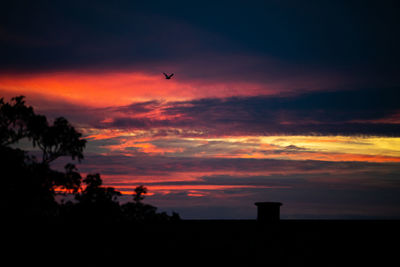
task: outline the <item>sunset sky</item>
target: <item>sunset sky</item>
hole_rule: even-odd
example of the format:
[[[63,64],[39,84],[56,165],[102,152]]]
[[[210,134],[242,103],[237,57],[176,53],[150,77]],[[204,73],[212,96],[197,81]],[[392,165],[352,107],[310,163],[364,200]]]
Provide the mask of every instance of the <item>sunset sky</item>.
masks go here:
[[[256,217],[255,201],[278,201],[283,203],[281,210],[282,218],[400,218],[400,6],[398,1],[272,1],[10,1],[0,7],[0,96],[8,100],[13,96],[25,95],[27,103],[52,120],[60,115],[66,118],[88,139],[84,160],[77,165],[82,174],[99,172],[105,183],[124,193],[122,201],[129,200],[135,186],[144,184],[150,191],[145,201],[165,211],[176,211],[185,219],[251,219]],[[163,72],[175,74],[170,80],[164,78]],[[62,166],[67,158],[54,163],[55,168]]]

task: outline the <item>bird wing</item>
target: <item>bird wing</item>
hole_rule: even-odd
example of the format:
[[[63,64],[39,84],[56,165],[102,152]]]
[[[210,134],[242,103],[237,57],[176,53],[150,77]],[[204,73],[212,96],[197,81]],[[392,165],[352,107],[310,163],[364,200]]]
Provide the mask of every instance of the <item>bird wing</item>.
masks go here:
[[[169,76],[165,73],[162,73],[166,76],[164,77],[168,77]]]
[[[170,75],[169,76],[170,78],[175,74],[173,73]]]

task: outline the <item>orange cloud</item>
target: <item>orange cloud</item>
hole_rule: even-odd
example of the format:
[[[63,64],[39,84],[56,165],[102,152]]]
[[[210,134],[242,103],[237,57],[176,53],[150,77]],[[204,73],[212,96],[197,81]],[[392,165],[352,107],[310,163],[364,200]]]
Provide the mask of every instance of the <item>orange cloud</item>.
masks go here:
[[[343,161],[358,162],[376,162],[380,163],[389,162],[400,162],[400,157],[395,157],[379,155],[373,155],[351,154],[330,153],[310,152],[298,152],[294,153],[286,152],[279,155],[267,155],[259,153],[255,153],[254,155],[244,155],[243,158],[259,158],[272,159],[295,160],[313,160],[324,161],[339,162]]]
[[[251,95],[272,93],[265,85],[247,82],[227,82],[197,81],[179,80],[179,74],[176,74],[173,79],[166,80],[161,72],[159,75],[131,72],[83,73],[67,72],[58,72],[54,73],[20,74],[9,74],[0,76],[0,88],[12,94],[22,94],[28,96],[35,94],[39,94],[51,98],[56,98],[75,103],[83,104],[96,107],[126,105],[133,102],[160,99],[172,101],[211,97],[226,97],[238,95]]]

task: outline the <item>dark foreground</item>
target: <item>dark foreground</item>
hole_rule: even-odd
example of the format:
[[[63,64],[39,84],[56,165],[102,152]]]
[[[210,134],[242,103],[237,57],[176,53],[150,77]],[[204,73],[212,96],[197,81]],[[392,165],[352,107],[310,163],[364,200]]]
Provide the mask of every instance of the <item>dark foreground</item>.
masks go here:
[[[2,254],[11,259],[14,267],[18,262],[41,263],[52,263],[56,265],[63,263],[80,265],[88,263],[108,265],[125,264],[132,266],[145,265],[190,266],[196,265],[245,266],[361,266],[365,265],[386,266],[397,266],[399,262],[400,221],[342,221],[304,220],[283,220],[274,224],[261,224],[253,220],[198,220],[184,220],[176,223],[127,225],[66,225],[28,226],[5,229],[2,240]]]

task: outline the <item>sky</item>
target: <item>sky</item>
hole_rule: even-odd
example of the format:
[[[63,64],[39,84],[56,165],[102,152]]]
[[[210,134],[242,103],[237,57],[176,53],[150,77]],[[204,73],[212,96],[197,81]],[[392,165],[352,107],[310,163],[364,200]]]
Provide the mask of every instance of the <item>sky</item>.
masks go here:
[[[6,99],[25,94],[27,103],[51,120],[60,116],[67,118],[88,140],[84,160],[76,165],[82,173],[100,173],[105,185],[114,187],[124,194],[120,201],[129,201],[135,186],[143,184],[150,190],[144,201],[168,212],[176,211],[185,219],[253,219],[257,216],[254,202],[269,201],[282,202],[281,217],[288,219],[329,219],[400,218],[400,49],[400,4],[396,1],[119,1],[16,1],[3,2],[0,11],[0,96]],[[61,159],[54,163],[56,168],[62,166],[68,159]],[[170,80],[165,79],[163,72],[175,74]]]

